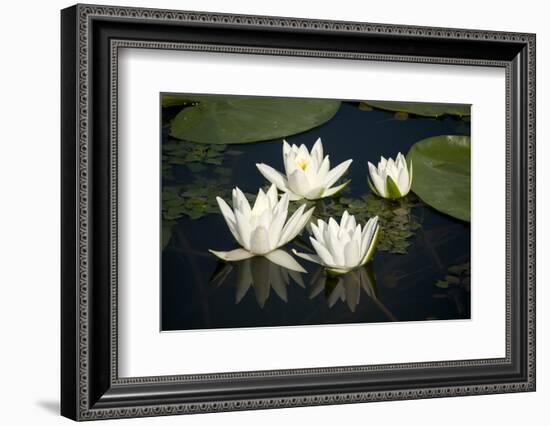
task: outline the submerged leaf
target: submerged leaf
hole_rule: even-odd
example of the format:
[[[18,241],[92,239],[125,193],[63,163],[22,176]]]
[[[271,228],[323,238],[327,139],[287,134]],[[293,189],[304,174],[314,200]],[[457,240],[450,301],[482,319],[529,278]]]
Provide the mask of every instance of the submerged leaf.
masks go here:
[[[163,220],[162,225],[162,249],[164,249],[169,243],[171,239],[172,235],[172,231],[174,226],[176,222],[174,221],[167,220]]]
[[[470,264],[471,263],[467,262],[463,264],[450,266],[447,271],[448,273],[444,278],[439,280],[435,282],[435,286],[441,289],[458,288],[458,287],[463,288],[464,291],[469,292],[470,290]]]
[[[316,206],[313,222],[316,218],[327,219],[331,217],[340,217],[346,209],[350,214],[355,216],[358,222],[365,222],[373,216],[379,216],[380,232],[377,250],[400,254],[406,254],[410,244],[408,240],[414,236],[417,229],[421,226],[417,217],[412,214],[412,208],[420,205],[418,198],[410,193],[404,197],[393,201],[380,198],[369,192],[358,199],[343,197],[308,204],[308,208]],[[297,207],[301,203],[289,203],[289,214]]]
[[[435,284],[436,287],[443,289],[447,289],[449,286],[449,282],[442,280],[438,280]]]

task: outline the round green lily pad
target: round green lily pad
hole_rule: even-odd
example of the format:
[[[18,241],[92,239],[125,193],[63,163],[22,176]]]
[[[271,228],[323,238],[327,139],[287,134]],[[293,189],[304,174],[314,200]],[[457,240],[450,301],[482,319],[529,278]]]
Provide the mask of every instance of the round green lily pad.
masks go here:
[[[470,174],[470,137],[466,136],[442,135],[420,140],[412,146],[407,155],[407,160],[412,162],[414,170],[412,189],[422,201],[439,211],[464,221],[470,221],[470,185],[471,181]]]
[[[470,105],[466,104],[436,103],[410,102],[377,101],[364,101],[360,104],[365,104],[368,106],[388,111],[411,114],[427,117],[439,117],[446,114],[460,116],[470,116]]]
[[[300,133],[323,124],[334,116],[340,107],[340,101],[330,100],[283,98],[273,98],[238,96],[184,96],[185,101],[190,105],[182,109],[171,122],[170,135],[176,138],[198,143],[221,144],[249,143],[281,138]],[[176,100],[171,98],[169,103],[174,104]]]

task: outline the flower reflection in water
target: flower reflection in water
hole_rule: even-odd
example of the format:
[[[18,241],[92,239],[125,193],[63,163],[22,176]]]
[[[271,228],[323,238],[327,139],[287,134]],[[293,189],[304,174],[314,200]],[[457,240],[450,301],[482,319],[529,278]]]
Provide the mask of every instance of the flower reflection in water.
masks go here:
[[[367,296],[377,303],[377,291],[375,277],[369,264],[363,267],[355,269],[347,273],[335,276],[326,274],[321,269],[317,272],[312,284],[310,299],[314,298],[324,291],[328,306],[332,308],[339,300],[347,304],[350,310],[354,312],[359,304],[362,290],[366,293]]]
[[[248,292],[251,287],[254,289],[255,297],[259,306],[263,308],[272,290],[284,303],[288,302],[288,295],[287,288],[294,280],[300,287],[305,288],[301,273],[285,268],[270,261],[266,257],[258,256],[229,264],[230,263],[221,263],[211,280],[211,283],[216,286],[222,285],[231,274],[234,269],[236,269],[236,279],[235,302],[237,305],[241,301]]]

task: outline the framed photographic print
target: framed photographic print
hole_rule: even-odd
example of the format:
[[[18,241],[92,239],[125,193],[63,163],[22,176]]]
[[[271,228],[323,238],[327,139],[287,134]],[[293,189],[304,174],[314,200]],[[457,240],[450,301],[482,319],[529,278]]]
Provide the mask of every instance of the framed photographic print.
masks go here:
[[[62,414],[75,420],[132,417],[526,391],[535,391],[535,36],[530,34],[83,5],[62,10]]]

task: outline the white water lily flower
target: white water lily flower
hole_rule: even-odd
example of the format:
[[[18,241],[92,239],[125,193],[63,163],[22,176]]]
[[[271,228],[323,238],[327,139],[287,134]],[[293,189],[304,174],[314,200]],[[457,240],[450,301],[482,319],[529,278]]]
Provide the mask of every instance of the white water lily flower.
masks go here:
[[[260,188],[254,204],[252,208],[240,188],[235,188],[232,193],[233,203],[233,209],[220,197],[216,198],[220,209],[233,236],[242,247],[228,252],[208,250],[213,254],[225,261],[236,261],[258,256],[264,256],[274,263],[299,272],[306,272],[291,255],[279,248],[295,238],[302,230],[311,218],[314,208],[305,212],[306,205],[301,205],[287,221],[289,199],[287,193],[278,201],[276,185],[272,185],[266,193]]]
[[[382,156],[377,168],[372,163],[368,162],[369,172],[370,176],[369,185],[372,191],[377,195],[384,198],[393,199],[397,199],[406,196],[411,189],[413,174],[412,161],[408,166],[404,156],[399,152],[395,161],[390,158],[387,160]]]
[[[328,155],[323,158],[323,147],[320,137],[314,145],[310,153],[304,143],[299,147],[295,145],[290,145],[283,139],[283,156],[285,175],[263,163],[256,165],[261,174],[281,191],[289,195],[290,201],[303,199],[314,200],[334,195],[343,189],[350,181],[334,187],[333,186],[347,170],[352,162],[351,159],[343,162],[331,169]]]
[[[345,211],[339,225],[332,216],[327,223],[319,219],[316,225],[312,223],[311,228],[313,235],[310,240],[317,255],[302,253],[293,250],[294,254],[307,260],[323,265],[328,272],[335,275],[345,273],[360,266],[365,265],[373,256],[379,233],[378,216],[369,219],[362,230],[361,224],[356,224],[355,217]]]

